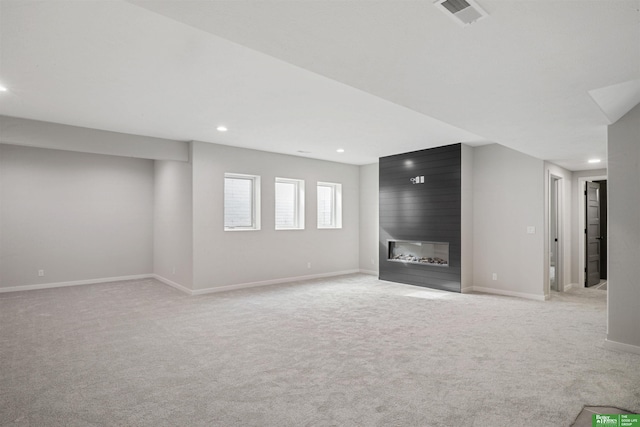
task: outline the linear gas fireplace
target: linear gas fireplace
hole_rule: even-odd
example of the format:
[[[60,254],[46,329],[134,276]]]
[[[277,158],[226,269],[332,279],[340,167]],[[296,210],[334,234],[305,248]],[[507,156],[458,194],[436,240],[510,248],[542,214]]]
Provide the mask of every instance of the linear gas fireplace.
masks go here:
[[[388,261],[425,265],[444,267],[449,267],[449,243],[445,242],[406,241],[404,240],[388,240]]]

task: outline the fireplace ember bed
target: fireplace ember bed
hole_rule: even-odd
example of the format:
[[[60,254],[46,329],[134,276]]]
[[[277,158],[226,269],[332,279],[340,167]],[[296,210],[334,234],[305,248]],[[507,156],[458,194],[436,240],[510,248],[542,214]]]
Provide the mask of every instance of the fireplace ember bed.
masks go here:
[[[432,266],[445,267],[449,267],[449,243],[445,242],[431,242],[417,241],[395,240],[388,240],[388,261]]]

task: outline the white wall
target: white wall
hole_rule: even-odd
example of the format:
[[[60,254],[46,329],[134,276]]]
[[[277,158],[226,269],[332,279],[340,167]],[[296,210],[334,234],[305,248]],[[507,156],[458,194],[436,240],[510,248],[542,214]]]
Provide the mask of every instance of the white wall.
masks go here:
[[[474,178],[473,195],[474,207],[473,278],[475,290],[487,289],[513,295],[540,299],[544,297],[544,242],[543,237],[544,215],[544,168],[543,161],[496,144],[491,144],[474,148]],[[535,226],[535,234],[527,234],[527,226]],[[497,273],[498,280],[492,280],[492,273]]]
[[[170,161],[155,161],[154,194],[154,228],[153,273],[163,278],[188,289],[192,289],[193,283],[193,228],[192,167],[190,163]]]
[[[193,169],[194,289],[198,290],[259,282],[273,281],[299,277],[355,271],[359,270],[359,167],[298,157],[199,142],[193,142],[192,149]],[[262,229],[258,231],[223,231],[223,185],[225,172],[259,175],[262,180]],[[304,179],[306,183],[306,213],[304,230],[274,230],[274,207],[275,177]],[[343,202],[343,228],[317,230],[316,225],[316,185],[318,181],[338,182],[342,184]],[[307,262],[311,262],[311,268],[307,268]]]
[[[2,240],[0,251],[0,284],[2,288],[127,276],[151,273],[153,268],[153,161],[148,160],[7,145],[0,145],[0,184],[2,188],[0,206],[0,233]],[[44,270],[45,276],[38,277],[38,270]]]
[[[572,253],[572,232],[575,227],[572,221],[575,216],[572,210],[572,200],[574,196],[573,183],[573,176],[572,172],[565,169],[552,163],[544,162],[545,171],[544,174],[544,203],[545,225],[543,232],[544,242],[544,273],[545,293],[549,294],[550,256],[550,246],[551,242],[549,238],[550,226],[551,221],[550,214],[550,193],[551,177],[560,178],[558,193],[560,202],[558,207],[559,211],[559,244],[560,248],[559,257],[561,264],[561,274],[558,278],[559,289],[567,288],[577,282],[577,278],[573,279],[572,272],[574,271]]]
[[[359,233],[360,237],[359,250],[360,254],[359,267],[362,272],[378,275],[379,271],[378,251],[379,237],[379,163],[365,165],[360,167],[360,206]]]
[[[640,145],[640,105],[638,105],[617,122],[609,127],[608,134],[608,198],[609,232],[608,299],[608,328],[607,339],[612,346],[640,353],[640,221]]]

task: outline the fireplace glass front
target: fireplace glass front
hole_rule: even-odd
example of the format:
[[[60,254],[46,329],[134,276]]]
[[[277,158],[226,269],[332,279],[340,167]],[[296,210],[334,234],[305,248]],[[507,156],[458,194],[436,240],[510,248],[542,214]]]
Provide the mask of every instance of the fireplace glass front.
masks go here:
[[[449,244],[446,242],[433,242],[411,241],[388,240],[388,261],[416,264],[445,267],[449,266]]]

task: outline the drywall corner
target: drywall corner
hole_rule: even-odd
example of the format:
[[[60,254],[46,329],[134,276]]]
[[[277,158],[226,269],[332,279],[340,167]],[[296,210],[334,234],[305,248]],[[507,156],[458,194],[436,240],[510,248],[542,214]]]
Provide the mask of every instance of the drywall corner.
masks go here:
[[[461,146],[461,251],[461,289],[463,293],[470,291],[473,286],[473,166],[474,148],[463,143]]]
[[[640,299],[640,287],[637,282],[640,275],[640,220],[640,193],[637,188],[640,181],[640,105],[638,105],[608,129],[608,208],[609,218],[608,321],[607,341],[613,342],[628,346],[640,347],[640,311],[637,306]]]
[[[378,195],[379,189],[379,172],[378,163],[374,164],[359,166],[360,186],[360,193],[359,197],[360,205],[359,236],[359,267],[361,271],[377,275],[379,274],[378,247],[379,219],[379,199]]]
[[[156,160],[154,167],[154,224],[153,267],[154,274],[164,282],[176,283],[185,288],[192,289],[193,285],[193,208],[192,185],[192,167],[190,163],[174,161],[162,161]]]

